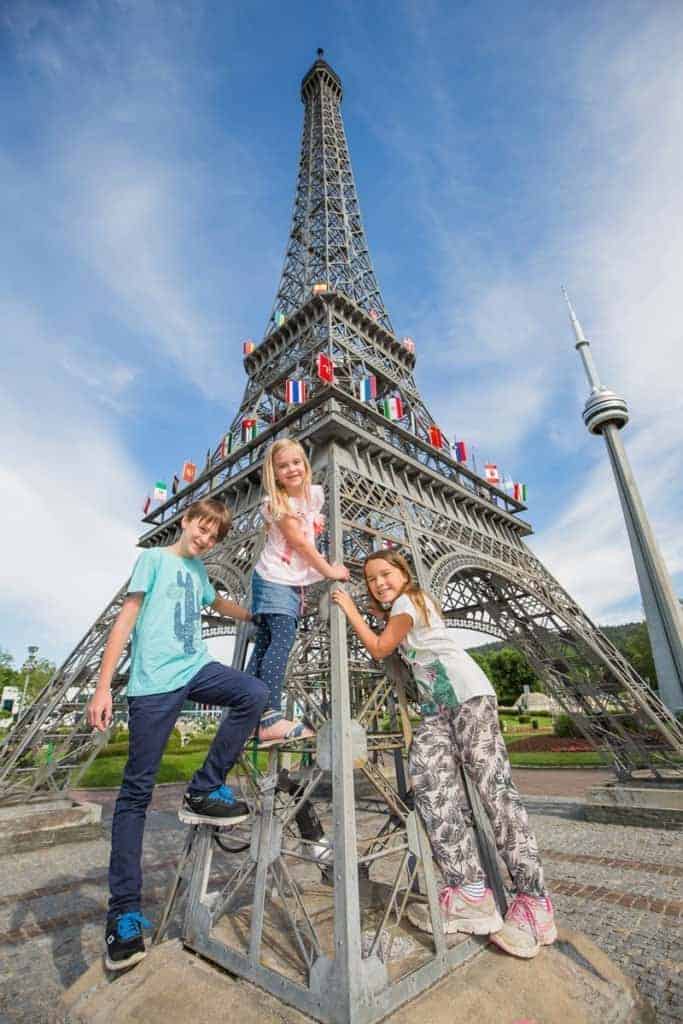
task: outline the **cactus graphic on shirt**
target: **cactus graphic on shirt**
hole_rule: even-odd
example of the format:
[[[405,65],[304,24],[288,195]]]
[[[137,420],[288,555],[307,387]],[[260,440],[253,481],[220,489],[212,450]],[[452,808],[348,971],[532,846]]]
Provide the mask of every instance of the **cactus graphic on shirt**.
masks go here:
[[[188,655],[196,653],[193,641],[197,624],[200,619],[201,608],[199,600],[195,596],[194,584],[191,576],[188,572],[183,580],[182,570],[178,570],[177,575],[178,586],[183,592],[185,617],[183,622],[183,610],[180,600],[176,602],[174,616],[174,630],[176,639],[183,642],[184,653]]]
[[[431,684],[431,688],[434,701],[439,705],[446,707],[457,707],[459,703],[445,667],[439,659],[437,659],[425,667],[425,675]]]

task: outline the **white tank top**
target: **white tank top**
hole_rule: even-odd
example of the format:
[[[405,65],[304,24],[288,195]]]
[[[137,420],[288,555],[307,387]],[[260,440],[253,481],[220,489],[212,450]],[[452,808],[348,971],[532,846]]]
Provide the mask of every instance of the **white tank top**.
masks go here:
[[[292,586],[306,586],[319,581],[325,578],[291,547],[277,524],[272,518],[270,499],[266,497],[261,507],[261,512],[267,525],[267,534],[265,544],[254,570],[265,580]],[[324,501],[324,491],[321,485],[312,485],[310,503],[304,498],[289,498],[290,505],[295,515],[302,521],[305,538],[314,544],[317,535],[321,532],[324,526],[324,517],[321,512]]]

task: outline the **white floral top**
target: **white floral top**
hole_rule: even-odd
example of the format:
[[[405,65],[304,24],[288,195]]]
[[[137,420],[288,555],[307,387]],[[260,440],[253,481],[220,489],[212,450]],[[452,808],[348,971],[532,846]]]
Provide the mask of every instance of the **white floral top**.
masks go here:
[[[292,586],[305,586],[323,580],[322,575],[308,564],[305,559],[291,548],[278,525],[272,518],[270,510],[270,499],[266,498],[262,504],[261,511],[267,526],[267,535],[265,544],[254,570],[265,580]],[[312,484],[310,504],[303,499],[289,498],[290,504],[295,514],[303,523],[305,535],[311,543],[315,543],[315,538],[324,528],[324,517],[321,512],[324,501],[323,486]]]
[[[423,712],[434,713],[440,707],[456,707],[473,697],[484,696],[495,696],[495,692],[488,678],[480,667],[458,644],[451,631],[447,629],[433,602],[426,594],[426,600],[430,620],[429,624],[424,623],[419,609],[408,595],[402,593],[391,608],[390,617],[401,614],[410,615],[413,625],[400,647],[404,656],[410,664],[423,701]]]

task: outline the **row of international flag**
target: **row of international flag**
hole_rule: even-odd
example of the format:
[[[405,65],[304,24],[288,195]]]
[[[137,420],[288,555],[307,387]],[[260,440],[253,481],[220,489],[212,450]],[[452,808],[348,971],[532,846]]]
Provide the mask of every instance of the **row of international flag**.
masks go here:
[[[377,400],[378,388],[377,379],[373,374],[358,379],[357,384],[359,400],[363,402],[376,401],[378,409],[388,420],[395,421],[402,419],[407,414],[402,397],[397,394]],[[525,484],[506,478],[503,482],[496,463],[485,463],[484,476],[487,482],[495,486],[502,486],[516,501],[525,502],[527,497],[527,488]],[[309,386],[307,381],[292,378],[285,381],[284,396],[287,404],[304,404],[309,398]],[[324,353],[319,353],[316,360],[316,372],[319,379],[325,383],[334,383],[334,361]],[[174,475],[171,491],[174,496],[182,483],[192,484],[196,478],[197,468],[190,460],[183,464],[180,476]],[[153,499],[164,503],[168,496],[168,488],[165,482],[160,481],[155,484],[152,496],[147,496],[143,504],[143,514],[148,514]],[[257,418],[246,417],[242,420],[240,435],[243,444],[253,441],[258,433]],[[444,449],[447,439],[441,428],[433,424],[428,427],[428,441],[434,448]],[[464,464],[468,463],[468,446],[464,440],[453,440],[452,452],[458,462]],[[232,451],[233,441],[232,434],[228,433],[224,437],[219,448],[220,459],[226,458]]]

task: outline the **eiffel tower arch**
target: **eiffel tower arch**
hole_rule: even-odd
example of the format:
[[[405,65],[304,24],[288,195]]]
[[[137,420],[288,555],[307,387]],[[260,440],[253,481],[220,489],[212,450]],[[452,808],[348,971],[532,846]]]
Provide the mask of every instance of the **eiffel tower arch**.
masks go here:
[[[208,495],[231,506],[234,528],[206,557],[207,572],[218,591],[241,603],[248,601],[251,572],[263,539],[261,469],[266,449],[280,437],[298,438],[309,453],[316,482],[325,488],[328,523],[320,543],[327,558],[350,566],[354,596],[363,604],[362,561],[371,552],[397,546],[409,559],[421,584],[436,595],[451,626],[475,629],[516,645],[526,653],[547,689],[622,778],[680,770],[683,729],[525,544],[532,531],[522,504],[457,460],[419,392],[413,343],[397,338],[380,292],[365,239],[341,114],[342,81],[320,55],[302,81],[304,124],[293,220],[281,279],[263,340],[243,358],[247,381],[240,407],[196,480],[146,516],[140,547],[168,545],[177,538],[184,509]],[[326,583],[308,588],[299,632],[288,666],[287,699],[300,705],[316,726],[316,738],[271,751],[265,771],[243,766],[253,821],[244,856],[225,882],[216,869],[223,853],[214,828],[192,827],[176,882],[187,882],[184,944],[322,1021],[370,1023],[410,999],[481,948],[478,939],[444,935],[440,922],[435,871],[424,831],[411,803],[404,759],[410,736],[411,681],[396,658],[374,663],[330,600]],[[94,687],[104,644],[127,590],[124,584],[16,725],[2,749],[0,802],[17,801],[74,785],[103,742],[85,726],[84,707]],[[248,632],[211,613],[202,615],[205,636],[236,633],[235,664],[245,664]],[[483,818],[472,796],[476,837],[501,904],[505,899]],[[405,909],[412,898],[429,905],[434,935],[417,937],[405,928]],[[308,761],[292,791],[278,789],[279,759],[284,752]],[[315,804],[327,831],[312,841],[294,827],[307,800]],[[130,653],[124,651],[114,681],[115,709],[122,710]],[[288,402],[288,380],[306,384],[303,402]],[[571,666],[578,650],[592,667],[586,675]],[[321,864],[328,884],[320,886]]]

